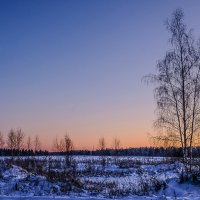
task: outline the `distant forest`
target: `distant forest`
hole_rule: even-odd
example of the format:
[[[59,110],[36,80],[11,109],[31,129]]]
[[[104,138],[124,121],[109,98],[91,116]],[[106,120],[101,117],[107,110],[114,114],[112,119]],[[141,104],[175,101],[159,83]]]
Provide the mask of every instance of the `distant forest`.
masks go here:
[[[0,156],[62,156],[67,154],[74,155],[78,155],[99,156],[140,156],[161,157],[182,157],[182,150],[181,148],[171,147],[166,148],[160,147],[141,147],[139,148],[133,148],[121,149],[113,150],[115,149],[95,150],[91,150],[93,151],[87,150],[72,150],[69,152],[57,152],[41,151],[43,150],[37,151],[31,150],[27,150],[21,149],[23,150],[11,149],[0,149]],[[200,157],[200,147],[193,147],[193,157]]]

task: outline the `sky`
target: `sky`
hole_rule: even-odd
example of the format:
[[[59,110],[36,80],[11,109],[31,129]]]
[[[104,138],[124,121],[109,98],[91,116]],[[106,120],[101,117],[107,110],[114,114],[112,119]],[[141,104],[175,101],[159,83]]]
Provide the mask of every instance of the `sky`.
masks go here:
[[[65,133],[69,134],[73,141],[76,149],[92,149],[98,147],[98,141],[100,137],[105,137],[108,147],[110,147],[115,137],[119,138],[123,147],[131,147],[150,146],[148,134],[154,135],[155,131],[153,127],[156,106],[153,95],[153,85],[147,85],[141,81],[142,77],[150,73],[155,73],[156,63],[165,56],[166,51],[170,49],[169,42],[169,35],[164,24],[165,20],[171,17],[172,12],[177,8],[182,8],[185,14],[185,21],[189,28],[193,28],[195,37],[200,36],[200,1],[196,0],[150,0],[70,0],[0,0],[0,130],[5,136],[11,128],[17,129],[21,128],[27,136],[39,136],[44,148],[51,149],[55,137],[62,138]]]

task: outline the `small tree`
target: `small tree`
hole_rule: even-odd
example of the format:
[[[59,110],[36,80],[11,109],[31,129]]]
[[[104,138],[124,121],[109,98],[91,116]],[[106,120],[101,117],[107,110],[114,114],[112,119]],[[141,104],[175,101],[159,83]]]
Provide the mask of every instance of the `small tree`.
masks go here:
[[[16,148],[16,134],[14,130],[12,129],[11,129],[8,134],[7,139],[7,147],[12,150]]]
[[[101,164],[103,168],[104,168],[106,164],[106,160],[104,156],[105,154],[106,146],[106,142],[104,137],[101,137],[99,140],[99,148],[101,152],[101,157],[102,155],[101,160]]]
[[[29,152],[32,148],[32,144],[30,135],[29,137],[28,135],[26,147],[28,151],[29,149]]]
[[[53,142],[53,151],[60,152],[64,152],[65,150],[65,144],[64,139],[62,139],[58,140],[57,136]]]
[[[23,147],[24,143],[24,139],[25,135],[22,131],[23,130],[19,129],[15,132],[15,135],[16,139],[15,138],[16,145],[15,145],[17,150],[21,150]]]
[[[12,129],[11,129],[8,134],[7,139],[7,148],[11,150],[12,154],[12,158],[13,157],[14,149],[16,149],[16,134],[14,130]]]
[[[69,135],[66,133],[63,140],[60,141],[63,141],[59,143],[62,143],[62,148],[64,147],[65,156],[66,166],[71,166],[72,161],[72,157],[73,143]]]
[[[104,137],[101,137],[99,140],[99,148],[102,152],[102,154],[103,154],[106,148],[106,142]]]
[[[120,138],[119,140],[116,136],[113,141],[113,143],[114,155],[117,155],[117,153],[120,148]]]
[[[41,143],[38,135],[36,135],[34,141],[33,142],[34,146],[34,150],[35,152],[41,150]]]

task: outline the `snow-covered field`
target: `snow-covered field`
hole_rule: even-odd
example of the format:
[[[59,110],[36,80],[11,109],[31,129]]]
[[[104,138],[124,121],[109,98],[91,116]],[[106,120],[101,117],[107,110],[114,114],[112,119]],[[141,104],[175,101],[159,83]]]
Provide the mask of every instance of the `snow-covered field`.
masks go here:
[[[20,199],[29,200],[45,200],[50,199],[65,200],[84,200],[88,199],[92,200],[119,199],[136,199],[146,200],[163,199],[185,199],[192,200],[200,199],[200,184],[193,184],[189,182],[180,183],[180,179],[183,166],[179,161],[173,159],[167,158],[133,157],[108,157],[86,156],[76,156],[70,157],[70,162],[66,168],[66,161],[64,157],[58,156],[50,157],[18,157],[14,159],[3,157],[0,158],[0,200]]]

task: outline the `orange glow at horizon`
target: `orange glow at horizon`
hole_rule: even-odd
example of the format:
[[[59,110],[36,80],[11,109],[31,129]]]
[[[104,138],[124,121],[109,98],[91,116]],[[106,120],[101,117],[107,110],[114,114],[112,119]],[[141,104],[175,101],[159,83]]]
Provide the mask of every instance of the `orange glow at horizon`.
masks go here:
[[[120,148],[126,149],[124,148],[129,148],[146,147],[151,146],[150,142],[149,142],[147,134],[144,134],[143,136],[137,137],[132,136],[127,138],[122,136],[117,136],[116,138],[120,140]],[[74,149],[77,150],[95,150],[99,148],[98,143],[100,137],[93,136],[93,138],[91,135],[90,139],[82,137],[73,137],[72,133],[71,135],[69,134],[71,138],[74,145]],[[50,151],[53,151],[53,141],[54,141],[56,137],[59,139],[63,138],[64,135],[63,133],[63,136],[58,137],[58,136],[52,137],[54,138],[49,139],[49,141],[42,136],[41,137],[42,149]],[[105,138],[106,144],[106,148],[113,148],[113,141],[115,137],[115,135],[112,139],[109,135],[109,137],[103,136]]]
[[[57,136],[59,141],[67,133],[72,140],[74,145],[74,149],[79,150],[89,150],[98,149],[99,138],[104,137],[106,142],[106,148],[112,148],[113,144],[114,138],[118,138],[120,141],[120,148],[138,147],[142,147],[151,146],[149,141],[148,134],[150,131],[152,134],[151,126],[152,126],[150,122],[143,126],[138,121],[137,125],[129,122],[117,122],[110,124],[104,122],[104,129],[97,126],[87,125],[83,126],[83,124],[79,124],[79,127],[74,125],[65,130],[63,127],[58,128],[58,123],[56,127],[53,123],[47,127],[39,127],[34,129],[30,132],[30,128],[23,129],[26,135],[30,135],[33,138],[35,134],[39,135],[42,145],[42,149],[45,149],[51,151],[53,150],[53,142]]]

